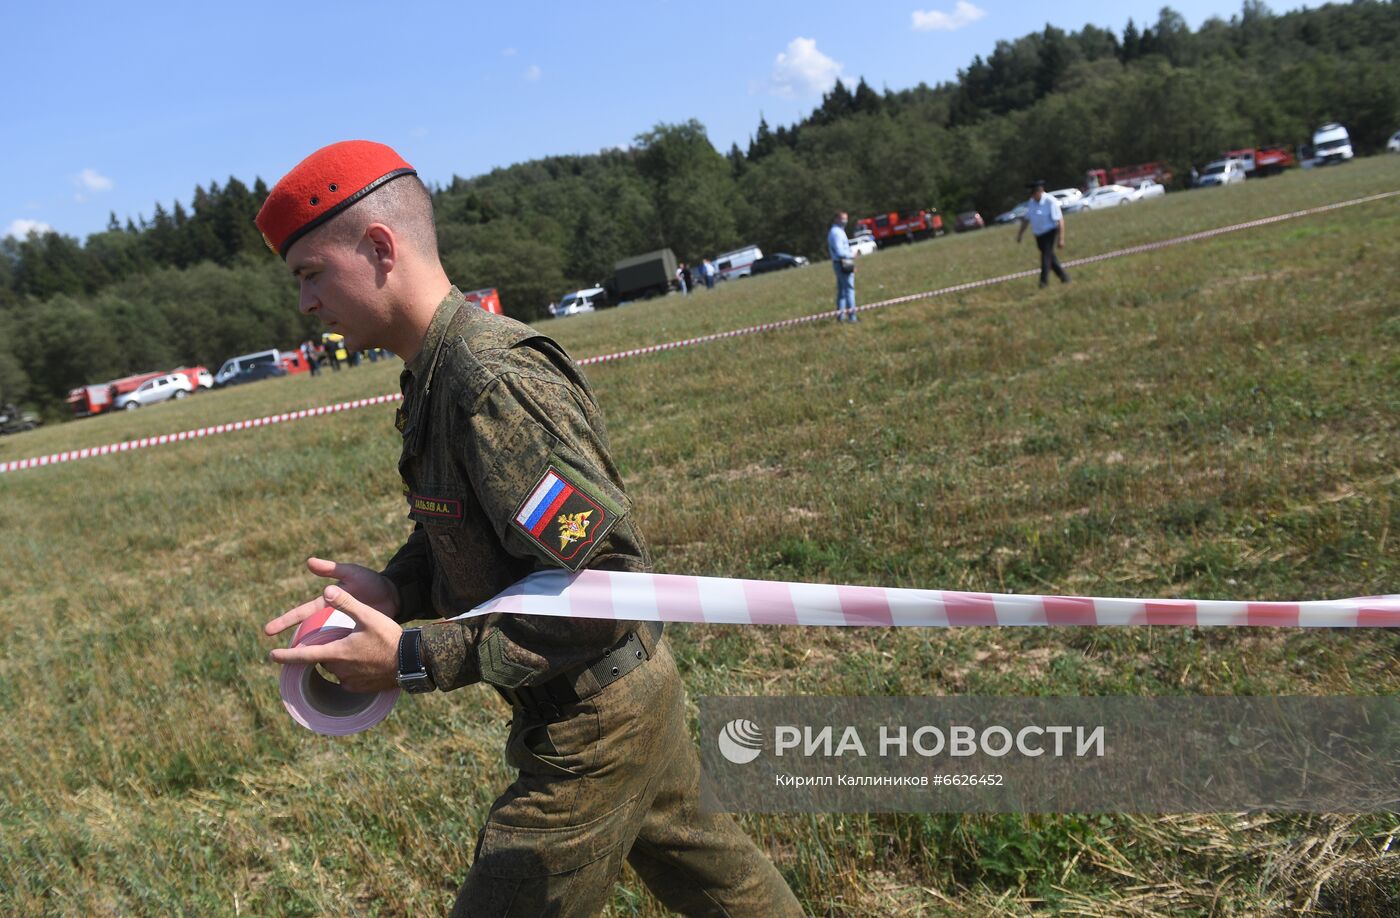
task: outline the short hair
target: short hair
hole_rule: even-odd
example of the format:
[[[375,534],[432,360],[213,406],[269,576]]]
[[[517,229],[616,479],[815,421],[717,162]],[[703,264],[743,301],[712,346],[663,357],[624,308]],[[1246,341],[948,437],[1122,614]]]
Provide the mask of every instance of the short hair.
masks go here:
[[[409,174],[391,180],[375,190],[315,231],[328,241],[346,244],[357,243],[371,224],[381,223],[387,226],[417,254],[426,258],[437,258],[438,250],[432,197],[417,175]]]
[[[833,221],[838,220],[844,216],[848,216],[848,212],[844,210],[837,210],[833,215]]]

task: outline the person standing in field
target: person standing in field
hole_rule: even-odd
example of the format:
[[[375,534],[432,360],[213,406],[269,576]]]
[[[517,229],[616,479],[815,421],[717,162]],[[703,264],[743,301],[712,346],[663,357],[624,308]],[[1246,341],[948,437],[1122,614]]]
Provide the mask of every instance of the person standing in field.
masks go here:
[[[715,267],[709,258],[704,258],[702,265],[702,275],[706,288],[711,290],[714,288],[716,271]]]
[[[845,228],[849,218],[845,211],[836,213],[828,232],[827,245],[836,278],[836,304],[838,321],[858,322],[855,297],[855,260]]]
[[[601,911],[626,860],[665,906],[688,915],[800,916],[802,909],[777,870],[728,815],[700,812],[698,754],[686,724],[686,695],[659,623],[499,615],[403,628],[400,622],[459,615],[532,572],[545,569],[647,571],[651,558],[609,448],[601,411],[583,374],[558,344],[516,321],[469,306],[439,261],[431,198],[411,166],[386,145],[354,140],[326,147],[308,156],[273,188],[256,220],[260,230],[300,283],[300,308],[344,336],[348,350],[381,345],[405,360],[396,426],[404,441],[399,466],[413,531],[383,569],[311,557],[307,569],[336,583],[263,627],[269,636],[294,627],[328,603],[356,620],[356,633],[332,644],[272,650],[273,661],[321,664],[351,691],[449,691],[480,682],[491,686],[513,708],[506,757],[519,775],[495,802],[477,836],[472,866],[456,897],[454,915],[590,915]]]
[[[1070,283],[1070,278],[1056,256],[1056,248],[1063,248],[1065,244],[1065,223],[1059,202],[1053,197],[1045,194],[1045,181],[1040,179],[1030,183],[1032,194],[1027,203],[1027,209],[1021,220],[1016,241],[1020,243],[1028,225],[1038,245],[1041,257],[1040,288],[1047,287],[1049,272],[1053,270],[1062,283]]]
[[[308,339],[301,345],[300,349],[308,365],[312,378],[320,374],[314,347],[311,341]]]
[[[688,295],[687,275],[688,271],[683,261],[678,267],[675,274],[681,292],[683,296]]]

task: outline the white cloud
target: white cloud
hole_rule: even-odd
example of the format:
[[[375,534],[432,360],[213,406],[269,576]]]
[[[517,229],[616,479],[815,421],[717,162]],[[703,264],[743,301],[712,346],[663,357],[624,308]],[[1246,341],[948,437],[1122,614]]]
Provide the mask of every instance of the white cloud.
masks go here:
[[[538,65],[532,64],[524,71],[524,80],[532,82],[540,80],[542,76],[542,70]]]
[[[30,232],[36,232],[42,235],[52,231],[52,227],[44,222],[22,218],[13,220],[5,234],[22,241],[27,238]]]
[[[798,37],[792,40],[785,50],[776,56],[769,85],[770,91],[779,96],[815,95],[829,90],[841,76],[843,65],[817,50],[815,39]]]
[[[85,190],[92,191],[109,191],[113,186],[112,180],[100,174],[92,168],[84,168],[74,179],[75,183]]]
[[[912,15],[913,28],[917,31],[953,31],[971,24],[985,17],[986,11],[965,0],[958,0],[952,14],[936,10],[923,11],[915,10]]]
[[[514,57],[517,53],[517,49],[514,47],[506,47],[501,51],[502,57]]]

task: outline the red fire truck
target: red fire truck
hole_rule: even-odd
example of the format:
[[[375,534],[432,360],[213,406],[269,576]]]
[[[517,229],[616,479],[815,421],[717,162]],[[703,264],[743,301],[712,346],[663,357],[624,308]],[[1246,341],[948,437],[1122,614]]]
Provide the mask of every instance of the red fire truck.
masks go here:
[[[178,368],[167,371],[155,371],[125,377],[100,384],[85,386],[71,390],[66,400],[78,418],[102,413],[111,409],[118,396],[133,391],[149,379],[173,373],[185,375],[196,390],[202,386],[206,388],[213,384],[209,372],[204,366]]]
[[[1171,182],[1172,174],[1166,163],[1157,161],[1137,165],[1114,167],[1107,169],[1091,169],[1086,174],[1086,184],[1090,190],[1110,184],[1119,184],[1132,187],[1136,187],[1143,182],[1152,181],[1166,186]]]
[[[495,288],[484,288],[463,294],[467,301],[475,304],[484,310],[500,315],[502,311],[499,296]]]
[[[1298,164],[1289,147],[1285,145],[1273,145],[1254,148],[1244,148],[1227,152],[1222,158],[1232,158],[1242,161],[1247,179],[1276,175],[1289,168]]]
[[[856,221],[860,227],[870,232],[879,246],[934,237],[945,233],[943,222],[936,208],[884,213]]]

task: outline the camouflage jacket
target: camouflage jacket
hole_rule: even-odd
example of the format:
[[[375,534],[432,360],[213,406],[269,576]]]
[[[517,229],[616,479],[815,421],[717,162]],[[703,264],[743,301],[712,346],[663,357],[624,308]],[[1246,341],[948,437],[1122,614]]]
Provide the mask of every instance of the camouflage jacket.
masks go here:
[[[404,440],[399,467],[414,531],[383,571],[400,592],[400,620],[458,615],[535,570],[552,567],[647,571],[651,561],[609,451],[602,416],[587,381],[560,346],[525,325],[470,305],[455,287],[438,307],[420,352],[400,376],[404,400],[395,422]],[[497,615],[461,621],[440,621],[423,626],[424,662],[439,691],[482,681],[508,687],[538,684],[561,672],[594,660],[635,626],[634,622]]]

